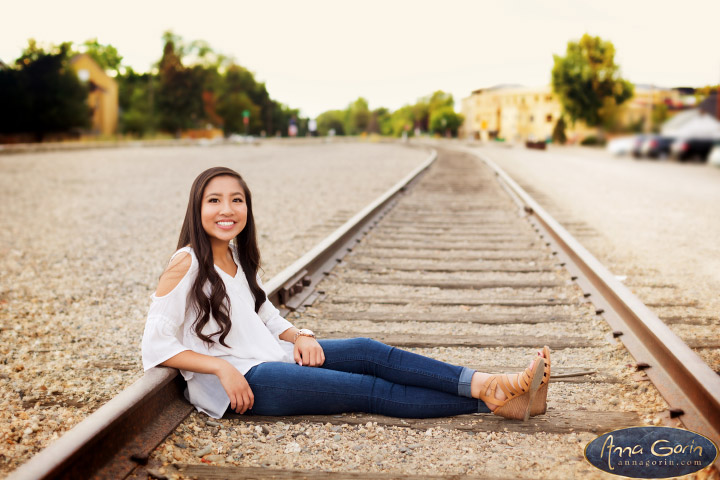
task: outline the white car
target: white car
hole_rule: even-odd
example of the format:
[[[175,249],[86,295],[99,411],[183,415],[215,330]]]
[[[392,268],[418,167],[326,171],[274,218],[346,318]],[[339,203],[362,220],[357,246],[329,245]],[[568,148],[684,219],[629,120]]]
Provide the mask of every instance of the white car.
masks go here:
[[[711,150],[708,156],[708,164],[712,165],[716,167],[720,167],[720,141],[717,141]]]
[[[609,141],[606,148],[609,153],[616,155],[624,155],[630,152],[633,148],[636,137],[632,136],[624,137],[615,138]]]

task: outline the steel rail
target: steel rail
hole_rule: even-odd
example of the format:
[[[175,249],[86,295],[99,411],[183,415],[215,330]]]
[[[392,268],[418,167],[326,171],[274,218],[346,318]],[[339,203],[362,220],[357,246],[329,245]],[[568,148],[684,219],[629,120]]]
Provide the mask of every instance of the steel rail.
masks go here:
[[[7,480],[76,479],[104,479],[113,480],[127,477],[137,467],[146,464],[152,451],[190,414],[193,408],[184,398],[184,381],[175,368],[155,367],[84,420],[10,474]],[[437,157],[437,152],[433,149],[428,158],[419,166],[295,262],[271,279],[265,286],[268,297],[284,315],[313,300],[317,284],[352,248],[395,204],[400,196],[424,174]]]
[[[670,418],[678,418],[686,428],[712,439],[716,445],[720,445],[720,377],[636,296],[539,205],[534,199],[496,164],[486,157],[472,150],[466,150],[479,158],[495,172],[501,183],[542,232],[548,243],[566,263],[565,267],[595,306],[597,313],[602,315],[613,330],[613,337],[618,338],[636,360],[636,369],[644,371],[669,405],[669,417],[666,421],[671,424]]]
[[[427,160],[407,175],[381,196],[359,212],[299,259],[282,271],[267,283],[268,298],[276,305],[284,305],[285,311],[298,309],[305,303],[312,303],[316,285],[388,211],[397,203],[399,196],[412,186],[437,158],[437,152],[433,150]]]

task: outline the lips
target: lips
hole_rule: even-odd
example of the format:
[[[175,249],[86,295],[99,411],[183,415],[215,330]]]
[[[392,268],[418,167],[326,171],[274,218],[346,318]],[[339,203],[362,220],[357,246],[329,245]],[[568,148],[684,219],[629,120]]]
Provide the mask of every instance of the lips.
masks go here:
[[[233,228],[236,223],[237,222],[231,221],[218,221],[220,222],[216,222],[216,224],[219,228],[229,230]]]

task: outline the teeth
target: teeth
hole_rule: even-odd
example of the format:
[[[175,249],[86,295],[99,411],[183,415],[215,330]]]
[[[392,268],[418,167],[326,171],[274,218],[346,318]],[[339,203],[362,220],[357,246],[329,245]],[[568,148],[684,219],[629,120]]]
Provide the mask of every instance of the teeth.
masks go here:
[[[222,222],[217,222],[218,225],[223,226],[231,226],[235,223],[231,221],[224,221]]]

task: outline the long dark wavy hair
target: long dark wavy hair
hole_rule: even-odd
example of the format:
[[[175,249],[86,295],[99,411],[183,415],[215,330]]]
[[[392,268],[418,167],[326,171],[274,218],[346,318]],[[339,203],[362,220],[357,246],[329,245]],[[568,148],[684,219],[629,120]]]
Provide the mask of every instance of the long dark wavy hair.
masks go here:
[[[257,245],[256,230],[252,209],[251,192],[241,175],[231,169],[224,167],[213,167],[202,172],[194,181],[190,192],[187,210],[178,241],[178,249],[189,245],[194,251],[199,263],[198,274],[191,288],[188,307],[193,309],[197,315],[193,327],[197,337],[210,344],[214,342],[213,337],[219,335],[218,342],[227,347],[224,341],[232,326],[230,315],[230,300],[222,280],[215,268],[210,240],[202,225],[201,210],[204,191],[208,183],[214,178],[220,176],[229,176],[237,179],[244,191],[247,213],[247,219],[245,227],[235,238],[231,245],[243,271],[255,301],[254,307],[256,314],[266,299],[266,294],[259,286],[256,278],[260,263],[260,253]],[[220,330],[207,335],[203,334],[202,330],[209,321],[211,315],[219,325]],[[210,295],[205,293],[206,284],[210,284]]]

